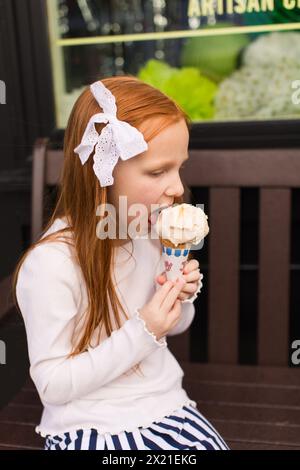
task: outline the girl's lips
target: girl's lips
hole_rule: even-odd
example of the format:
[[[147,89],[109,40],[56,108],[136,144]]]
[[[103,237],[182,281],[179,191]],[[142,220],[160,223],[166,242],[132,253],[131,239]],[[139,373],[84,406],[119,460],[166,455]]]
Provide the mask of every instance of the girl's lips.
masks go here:
[[[159,213],[158,211],[155,211],[150,215],[149,220],[149,221],[151,225],[155,225],[156,222],[158,217]]]
[[[151,225],[155,225],[157,221],[159,215],[162,210],[165,209],[171,206],[165,205],[163,206],[162,206],[152,212],[149,217],[148,220]]]

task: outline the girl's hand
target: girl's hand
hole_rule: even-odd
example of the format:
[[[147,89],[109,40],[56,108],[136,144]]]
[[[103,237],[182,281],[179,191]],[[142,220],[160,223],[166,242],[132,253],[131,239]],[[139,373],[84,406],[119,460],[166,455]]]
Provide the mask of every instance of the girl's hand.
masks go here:
[[[203,277],[203,276],[200,272],[199,262],[195,259],[191,259],[193,260],[188,261],[185,266],[183,270],[183,277],[186,281],[181,291],[178,296],[178,300],[185,300],[191,297],[197,291],[199,279]],[[156,282],[161,285],[164,285],[167,279],[165,271],[156,277]]]
[[[158,340],[167,334],[167,332],[173,328],[179,321],[181,314],[181,302],[177,298],[185,282],[182,279],[177,282],[167,281],[161,288],[157,290],[150,301],[143,308],[139,309],[140,316],[145,322],[148,329],[155,335]]]

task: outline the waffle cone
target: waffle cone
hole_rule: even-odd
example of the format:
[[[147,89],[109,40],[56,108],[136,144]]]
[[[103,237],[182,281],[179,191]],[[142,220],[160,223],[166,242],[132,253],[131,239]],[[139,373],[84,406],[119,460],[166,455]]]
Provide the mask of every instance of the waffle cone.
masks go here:
[[[162,244],[167,247],[175,249],[182,249],[189,248],[190,246],[190,244],[184,243],[176,245],[173,244],[170,240],[164,239],[160,239]]]

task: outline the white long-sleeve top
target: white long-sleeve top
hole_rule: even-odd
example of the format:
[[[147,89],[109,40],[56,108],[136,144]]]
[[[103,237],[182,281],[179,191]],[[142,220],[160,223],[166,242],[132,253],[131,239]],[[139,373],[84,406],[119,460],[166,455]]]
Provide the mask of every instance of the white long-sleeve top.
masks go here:
[[[131,243],[118,247],[114,264],[115,286],[129,317],[128,321],[123,315],[121,328],[117,328],[112,316],[112,321],[115,329],[108,338],[103,327],[99,341],[97,328],[94,333],[90,347],[85,352],[68,359],[74,339],[82,331],[85,311],[87,307],[87,291],[81,270],[73,255],[74,248],[60,241],[45,243],[35,247],[27,256],[20,269],[16,289],[17,300],[24,320],[27,336],[30,365],[30,373],[44,407],[40,424],[35,428],[42,436],[58,434],[78,429],[93,428],[102,433],[116,434],[122,431],[131,431],[139,427],[145,427],[185,405],[197,403],[190,399],[182,386],[183,371],[167,346],[167,337],[157,341],[138,314],[137,309],[143,307],[151,298],[157,288],[155,277],[163,271],[161,261],[159,240],[133,239],[133,251],[131,256]],[[182,302],[182,318],[167,335],[183,333],[190,325],[195,313],[193,302],[201,288],[200,282],[198,291],[190,300]],[[57,218],[45,235],[67,226],[64,218]],[[139,362],[143,374],[131,370]]]

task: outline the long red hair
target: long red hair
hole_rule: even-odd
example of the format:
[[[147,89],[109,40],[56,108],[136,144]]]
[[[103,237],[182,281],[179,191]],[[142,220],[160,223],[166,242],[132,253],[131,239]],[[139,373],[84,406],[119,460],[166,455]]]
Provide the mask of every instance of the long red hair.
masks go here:
[[[120,311],[128,318],[114,288],[112,266],[114,248],[109,238],[102,240],[96,236],[96,227],[98,222],[96,214],[96,207],[107,202],[107,187],[101,187],[93,171],[93,160],[92,155],[82,167],[78,154],[74,154],[74,149],[80,142],[87,124],[91,116],[102,111],[88,86],[78,98],[74,105],[69,118],[64,137],[64,159],[57,200],[55,207],[41,235],[47,231],[57,218],[66,217],[70,226],[59,230],[40,239],[31,245],[22,255],[17,264],[13,277],[13,292],[15,304],[19,310],[16,295],[16,286],[19,270],[29,252],[42,243],[60,240],[73,246],[76,259],[81,269],[86,285],[88,300],[85,325],[81,336],[73,346],[70,356],[78,354],[86,350],[89,345],[94,331],[99,325],[99,331],[104,326],[107,336],[111,335],[113,328],[109,311],[109,300],[117,326],[121,326]],[[163,129],[171,124],[184,119],[189,129],[190,123],[189,118],[175,102],[160,91],[132,76],[118,76],[102,79],[103,84],[115,95],[117,107],[117,117],[138,128],[147,120],[155,118],[156,126],[151,126],[142,132],[147,143]],[[99,133],[106,124],[96,124]],[[184,198],[179,198],[174,202],[182,202]],[[70,229],[72,236],[68,236]]]

